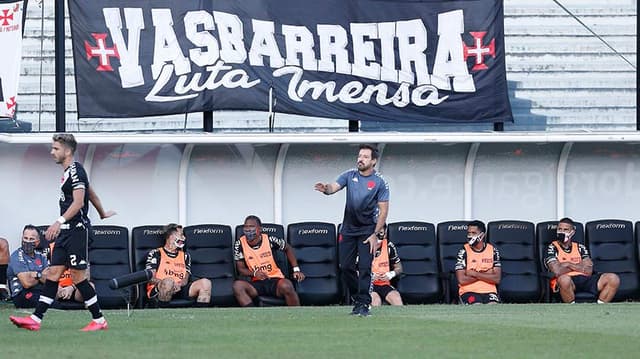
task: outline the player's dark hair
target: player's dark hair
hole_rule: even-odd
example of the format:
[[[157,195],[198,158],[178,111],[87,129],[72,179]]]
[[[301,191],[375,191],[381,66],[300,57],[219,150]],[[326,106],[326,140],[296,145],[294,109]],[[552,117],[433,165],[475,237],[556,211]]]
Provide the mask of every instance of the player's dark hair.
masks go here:
[[[27,230],[34,230],[37,234],[38,239],[40,239],[40,231],[37,227],[32,224],[28,224],[24,226],[22,233],[23,233]]]
[[[53,135],[53,141],[58,142],[66,146],[72,150],[72,153],[75,153],[77,145],[77,142],[74,137],[73,134],[67,133],[58,133]]]
[[[485,224],[481,221],[477,220],[474,220],[468,223],[468,227],[473,226],[477,227],[481,232],[486,232],[486,228]]]
[[[576,227],[574,222],[571,218],[565,217],[561,219],[560,219],[558,223],[565,223],[571,225],[575,230],[575,226]]]
[[[170,223],[163,228],[163,235],[165,240],[167,239],[173,234],[178,231],[178,230],[183,228],[182,225],[177,224],[173,223]]]
[[[369,144],[362,144],[359,146],[359,150],[366,149],[370,150],[372,159],[376,159],[376,161],[379,157],[379,152],[376,146]]]
[[[246,217],[244,223],[245,223],[250,220],[251,220],[255,221],[258,226],[261,227],[262,227],[262,223],[259,217],[255,215],[250,215]]]

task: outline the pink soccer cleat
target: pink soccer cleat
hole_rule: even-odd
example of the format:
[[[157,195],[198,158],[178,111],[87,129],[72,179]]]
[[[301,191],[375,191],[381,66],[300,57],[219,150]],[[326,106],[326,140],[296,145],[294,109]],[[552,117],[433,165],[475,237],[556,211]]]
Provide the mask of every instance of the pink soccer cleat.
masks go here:
[[[23,317],[10,316],[9,318],[11,322],[19,328],[22,328],[28,330],[35,331],[39,331],[41,324],[32,319],[31,316]]]
[[[81,331],[86,332],[90,332],[102,330],[108,330],[108,325],[106,321],[106,320],[102,323],[98,323],[92,320],[88,325],[81,329]]]

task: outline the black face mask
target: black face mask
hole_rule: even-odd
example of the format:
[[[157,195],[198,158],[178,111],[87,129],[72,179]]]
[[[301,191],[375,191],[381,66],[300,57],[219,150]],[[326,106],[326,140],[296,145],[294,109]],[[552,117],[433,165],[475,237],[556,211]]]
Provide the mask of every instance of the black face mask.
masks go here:
[[[23,252],[29,256],[33,256],[35,252],[36,246],[36,242],[30,242],[22,241],[21,247],[23,251]]]
[[[243,232],[245,236],[248,241],[253,241],[256,237],[257,235],[256,230],[243,230]]]
[[[564,243],[568,238],[567,234],[566,234],[562,232],[557,232],[556,235],[556,239],[560,242]]]

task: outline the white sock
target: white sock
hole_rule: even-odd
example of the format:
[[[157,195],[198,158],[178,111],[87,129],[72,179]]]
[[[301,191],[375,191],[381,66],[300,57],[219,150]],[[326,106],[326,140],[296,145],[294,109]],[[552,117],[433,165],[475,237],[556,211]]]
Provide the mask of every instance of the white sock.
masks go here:
[[[41,323],[41,319],[38,317],[34,315],[29,316],[36,322],[39,323]]]
[[[106,321],[104,317],[102,315],[102,317],[95,319],[92,320],[99,324],[103,324]]]

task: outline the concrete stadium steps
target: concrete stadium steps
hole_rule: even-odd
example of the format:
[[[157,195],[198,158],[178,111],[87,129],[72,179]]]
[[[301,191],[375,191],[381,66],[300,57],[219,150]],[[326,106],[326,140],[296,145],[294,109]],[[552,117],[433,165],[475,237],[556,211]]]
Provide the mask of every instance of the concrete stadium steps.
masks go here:
[[[67,110],[67,128],[72,131],[84,132],[91,131],[145,131],[170,129],[177,130],[183,129],[192,130],[198,130],[202,128],[202,113],[192,113],[188,115],[186,126],[184,114],[164,116],[156,116],[120,119],[116,118],[94,119],[78,119],[77,112]],[[268,114],[264,112],[252,111],[224,111],[214,112],[213,119],[214,131],[223,131],[228,132],[247,131],[266,132],[268,128]],[[275,120],[275,132],[288,132],[302,130],[306,132],[346,131],[348,125],[347,121],[331,119],[325,119],[310,117],[303,118],[299,116],[283,114],[277,114]],[[21,110],[19,119],[32,123],[34,131],[55,131],[55,110],[33,111],[25,111]]]
[[[594,72],[607,71],[629,72],[634,70],[631,66],[616,54],[612,53],[602,53],[600,54],[535,54],[517,55],[507,54],[506,58],[507,72],[525,72],[572,71]],[[631,63],[636,64],[636,54],[625,56]]]
[[[634,130],[637,111],[636,71],[567,13],[552,1],[528,2],[517,0],[504,0],[506,61],[512,107],[515,124],[505,124],[505,130],[526,130],[531,129],[551,131],[584,130],[591,131]],[[564,0],[560,2],[636,66],[637,64],[637,0],[610,0],[605,3],[595,0]]]
[[[505,38],[506,53],[514,55],[517,54],[542,53],[553,54],[571,54],[578,53],[582,54],[607,53],[612,51],[606,45],[594,36],[559,36],[553,37],[533,35],[513,35]],[[637,48],[634,36],[624,35],[626,36],[602,36],[606,41],[619,52],[625,54],[636,54]]]
[[[42,75],[42,94],[46,96],[47,95],[53,95],[55,92],[55,76],[52,74]],[[40,76],[24,76],[24,72],[20,79],[20,85],[30,89],[40,90]],[[65,76],[65,84],[67,92],[71,92],[75,93],[75,80],[73,76]],[[38,96],[38,93],[34,94]]]
[[[523,16],[505,17],[505,36],[522,35],[556,35],[561,34],[566,35],[586,35],[591,36],[590,32],[574,19],[574,18],[567,14],[566,16]],[[627,15],[619,15],[615,16],[615,21],[611,21],[612,16],[592,15],[579,16],[579,19],[596,33],[602,36],[623,35],[631,35],[635,34],[636,28],[636,15],[631,13]]]
[[[578,12],[590,10],[594,11],[599,10],[605,12],[609,11],[626,10],[636,7],[637,0],[606,0],[606,7],[603,6],[603,0],[560,0],[559,2],[572,11]],[[534,10],[536,13],[547,12],[563,12],[552,0],[546,0],[534,2],[528,2],[520,0],[504,0],[504,4],[505,14],[513,12]]]
[[[635,111],[628,109],[608,109],[604,112],[599,109],[592,109],[588,110],[580,109],[564,109],[560,110],[556,109],[545,108],[543,109],[535,109],[528,113],[516,117],[515,124],[527,124],[528,125],[535,124],[548,126],[553,124],[553,127],[567,123],[572,125],[587,124],[593,125],[596,121],[604,126],[622,126],[629,125],[629,128],[635,129]],[[543,121],[539,120],[542,115]]]
[[[628,72],[601,72],[595,73],[575,72],[562,72],[509,72],[506,79],[517,89],[626,89],[635,91],[636,87],[636,82],[634,77]]]
[[[562,17],[566,16],[571,17],[563,9],[556,5],[550,0],[544,1],[548,5],[554,5],[545,7],[542,5],[525,3],[521,0],[505,1],[504,15],[509,18],[527,16],[553,16]],[[635,8],[629,4],[633,1],[625,1],[626,5],[611,5],[609,0],[605,5],[601,0],[599,4],[589,7],[569,7],[570,12],[578,17],[599,15],[602,16],[628,16],[633,13]],[[605,8],[602,6],[608,6]]]
[[[49,57],[53,59],[55,55],[55,50],[53,34],[44,38],[42,42],[42,52],[40,51],[41,41],[40,37],[36,35],[37,36],[27,37],[23,38],[23,58],[26,57],[41,58],[39,57],[49,58]],[[70,37],[65,40],[65,57],[72,58],[72,43]]]
[[[604,108],[635,108],[636,104],[635,92],[626,90],[608,89],[566,90],[533,89],[535,90],[515,90],[515,98],[522,98],[532,100],[532,109],[539,108]],[[513,103],[512,106],[517,107]]]

